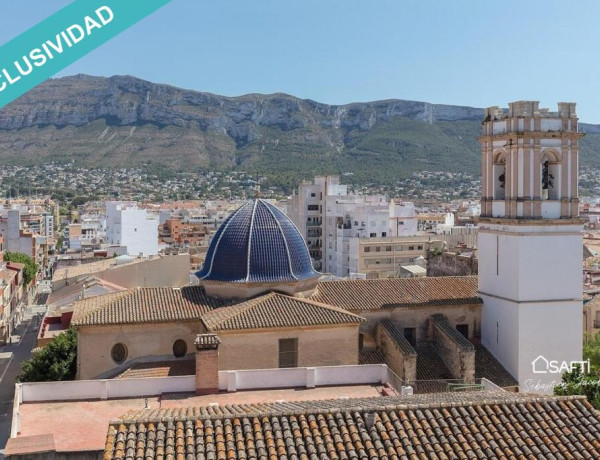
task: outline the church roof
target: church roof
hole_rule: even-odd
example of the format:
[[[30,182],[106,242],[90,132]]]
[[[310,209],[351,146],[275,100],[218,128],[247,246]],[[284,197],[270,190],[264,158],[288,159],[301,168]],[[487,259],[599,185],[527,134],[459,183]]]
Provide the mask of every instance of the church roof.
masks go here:
[[[208,297],[202,287],[198,286],[180,288],[166,287],[153,288],[141,287],[121,292],[99,296],[75,302],[72,324],[76,326],[153,323],[162,322],[197,320],[205,313],[222,304],[219,300]]]
[[[273,205],[261,199],[254,199],[243,205],[228,217],[213,236],[202,270],[196,274],[201,280],[212,281],[246,283],[292,282],[320,276],[312,267],[312,263],[307,246],[298,230],[288,217]]]
[[[303,299],[275,293],[270,293],[236,305],[217,308],[202,316],[202,320],[209,331],[216,331],[254,329],[324,325],[347,324],[358,324],[362,322],[362,318],[344,310]]]
[[[407,278],[368,280],[347,280],[320,282],[317,291],[311,296],[312,300],[353,311],[388,309],[403,307],[426,306],[436,306],[470,304],[481,304],[482,300],[478,296],[478,285],[477,276],[452,276],[445,277]]]
[[[110,424],[106,440],[104,459],[165,456],[179,457],[250,458],[507,458],[592,458],[600,447],[600,416],[584,397],[543,397],[511,393],[467,392],[412,396],[273,403],[145,410]]]

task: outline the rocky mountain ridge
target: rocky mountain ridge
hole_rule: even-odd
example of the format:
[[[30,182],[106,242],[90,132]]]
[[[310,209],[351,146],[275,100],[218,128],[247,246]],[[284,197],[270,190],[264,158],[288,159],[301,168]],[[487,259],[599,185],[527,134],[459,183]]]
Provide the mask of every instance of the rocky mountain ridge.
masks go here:
[[[47,81],[0,111],[0,161],[19,163],[74,160],[92,166],[133,166],[152,163],[175,169],[203,168],[214,169],[240,168],[261,170],[271,174],[286,174],[286,168],[303,177],[316,173],[354,172],[363,180],[376,176],[378,180],[389,181],[417,170],[468,170],[477,173],[479,157],[477,140],[484,109],[400,100],[389,100],[341,105],[329,105],[284,94],[251,94],[238,97],[227,97],[152,83],[129,76],[97,77],[80,75]],[[600,133],[600,126],[581,125],[589,133]],[[374,168],[383,168],[382,174],[374,174]]]

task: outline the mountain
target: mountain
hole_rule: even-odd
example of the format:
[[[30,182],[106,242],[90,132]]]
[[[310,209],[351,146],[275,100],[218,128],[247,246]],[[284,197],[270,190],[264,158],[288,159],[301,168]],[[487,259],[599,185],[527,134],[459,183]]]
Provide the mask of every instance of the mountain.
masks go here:
[[[484,109],[399,100],[391,100],[341,105],[328,105],[283,94],[253,94],[237,97],[227,97],[152,83],[128,76],[116,76],[108,78],[79,75],[47,81],[0,111],[0,162],[8,164],[30,164],[48,161],[74,161],[85,166],[118,167],[150,165],[171,170],[214,170],[241,169],[269,175],[276,181],[290,182],[316,174],[353,172],[357,182],[391,183],[416,171],[427,170],[480,173],[478,136]],[[581,145],[582,165],[600,167],[600,125],[581,125],[589,133]]]

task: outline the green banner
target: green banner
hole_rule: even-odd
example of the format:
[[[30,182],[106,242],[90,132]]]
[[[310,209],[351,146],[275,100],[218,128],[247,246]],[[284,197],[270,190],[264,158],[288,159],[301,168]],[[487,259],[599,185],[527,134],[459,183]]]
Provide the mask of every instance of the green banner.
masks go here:
[[[76,0],[47,19],[0,47],[0,108],[3,107],[85,55],[169,2],[171,0]]]

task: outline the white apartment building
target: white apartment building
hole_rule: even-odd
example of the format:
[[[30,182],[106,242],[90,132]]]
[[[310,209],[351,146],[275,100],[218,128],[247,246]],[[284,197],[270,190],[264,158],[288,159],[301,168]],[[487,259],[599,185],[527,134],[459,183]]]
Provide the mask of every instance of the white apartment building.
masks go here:
[[[305,182],[300,185],[298,193],[293,195],[288,206],[290,217],[306,240],[315,268],[320,271],[338,276],[350,276],[350,261],[353,256],[351,248],[359,246],[350,244],[352,239],[369,238],[381,238],[414,235],[417,233],[417,220],[414,205],[409,203],[390,201],[383,195],[348,195],[347,186],[339,184],[340,176],[316,176],[313,182]]]
[[[158,232],[159,218],[148,214],[147,210],[138,208],[136,202],[106,202],[106,243],[112,246],[119,246],[127,248],[127,254],[134,256],[141,255],[146,256],[158,254],[159,250],[158,239]]]

